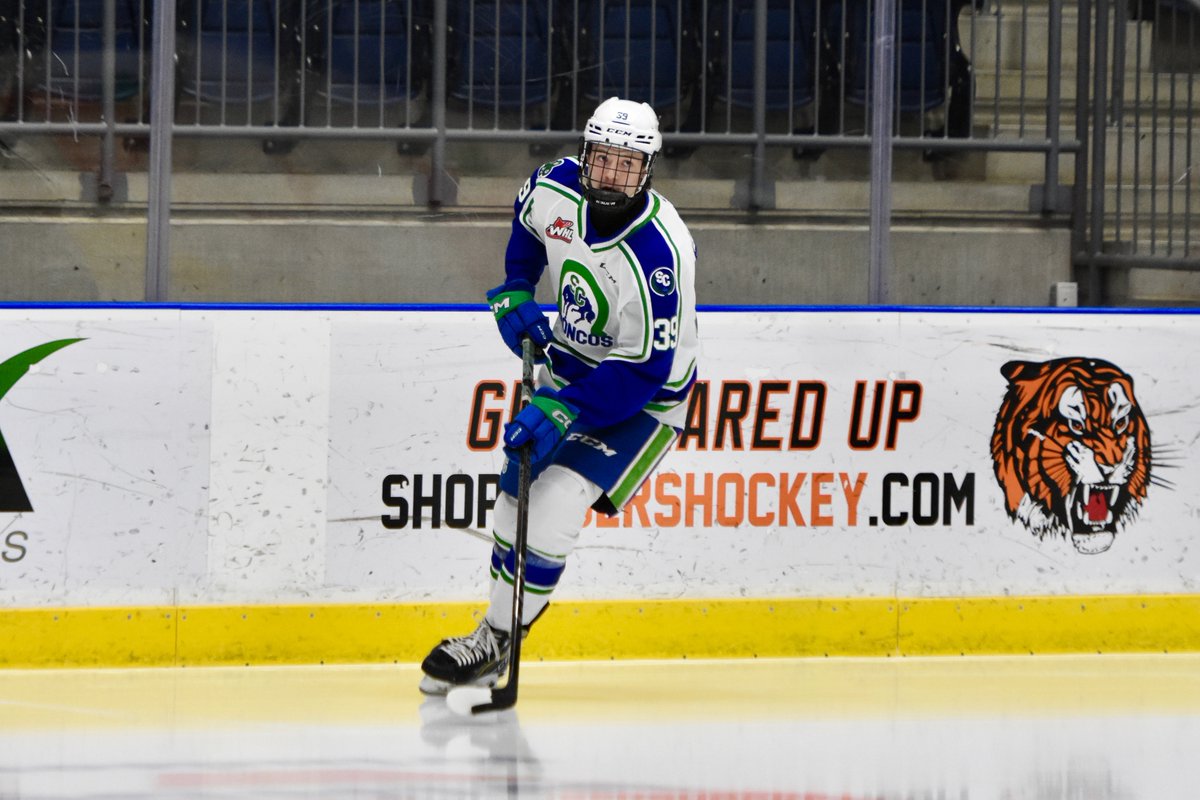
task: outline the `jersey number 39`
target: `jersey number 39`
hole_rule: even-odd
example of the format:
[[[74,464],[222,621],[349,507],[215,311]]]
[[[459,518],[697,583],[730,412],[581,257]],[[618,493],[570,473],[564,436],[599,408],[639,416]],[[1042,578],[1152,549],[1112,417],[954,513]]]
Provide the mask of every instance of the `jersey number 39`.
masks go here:
[[[655,332],[655,338],[653,344],[654,350],[670,350],[675,348],[678,340],[679,326],[679,318],[675,317],[670,319],[656,319],[654,324]]]

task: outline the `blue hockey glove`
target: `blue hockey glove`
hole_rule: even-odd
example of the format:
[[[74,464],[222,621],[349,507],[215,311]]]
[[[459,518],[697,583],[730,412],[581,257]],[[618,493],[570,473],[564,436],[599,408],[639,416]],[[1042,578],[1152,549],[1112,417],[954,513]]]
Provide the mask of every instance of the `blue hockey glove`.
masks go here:
[[[549,322],[533,298],[533,286],[527,281],[516,278],[489,291],[486,296],[496,320],[501,335],[506,346],[518,356],[522,355],[522,337],[527,334],[541,350],[554,339]]]
[[[538,463],[552,452],[576,418],[579,412],[577,408],[559,399],[553,390],[543,388],[537,391],[529,404],[506,426],[504,439],[506,453],[513,458],[519,457],[519,449],[527,443],[531,444],[531,458],[534,463]]]

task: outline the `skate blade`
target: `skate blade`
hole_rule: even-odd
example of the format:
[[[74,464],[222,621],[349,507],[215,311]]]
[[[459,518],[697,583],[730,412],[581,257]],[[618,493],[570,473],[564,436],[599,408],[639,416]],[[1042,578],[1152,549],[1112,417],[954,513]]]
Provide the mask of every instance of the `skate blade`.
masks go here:
[[[477,681],[460,684],[455,684],[448,681],[440,680],[428,675],[424,675],[418,687],[420,692],[428,696],[446,696],[451,689],[461,686],[466,687],[493,688],[497,683],[500,676],[496,675],[487,676]]]

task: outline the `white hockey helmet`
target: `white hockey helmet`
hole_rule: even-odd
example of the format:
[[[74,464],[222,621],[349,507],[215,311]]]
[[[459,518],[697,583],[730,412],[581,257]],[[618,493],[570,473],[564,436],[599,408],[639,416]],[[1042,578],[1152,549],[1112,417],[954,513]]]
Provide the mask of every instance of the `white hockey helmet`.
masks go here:
[[[636,198],[649,187],[655,157],[663,147],[657,114],[649,104],[611,97],[600,104],[587,121],[581,143],[580,158],[580,177],[587,200],[602,209],[621,210],[631,205]],[[597,145],[605,145],[611,148],[622,148],[642,154],[640,175],[630,178],[625,189],[607,188],[598,184],[590,174],[592,150]]]
[[[601,103],[587,122],[584,134],[584,141],[608,144],[636,150],[651,156],[661,151],[662,143],[658,118],[652,107],[647,104],[611,97]]]

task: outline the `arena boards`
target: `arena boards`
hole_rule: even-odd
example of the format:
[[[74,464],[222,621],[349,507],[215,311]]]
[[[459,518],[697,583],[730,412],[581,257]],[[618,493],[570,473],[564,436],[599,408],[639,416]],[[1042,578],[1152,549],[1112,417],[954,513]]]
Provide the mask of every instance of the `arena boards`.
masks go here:
[[[528,657],[548,659],[1200,650],[1200,555],[1192,545],[1200,471],[1188,455],[1200,429],[1200,391],[1191,347],[1200,319],[1196,314],[995,310],[991,309],[701,309],[702,364],[679,446],[621,516],[590,518],[548,615],[529,642]],[[0,434],[0,628],[4,665],[266,663],[415,660],[431,641],[469,628],[486,574],[491,509],[502,457],[497,440],[518,371],[482,308],[315,308],[93,305],[0,307]]]

